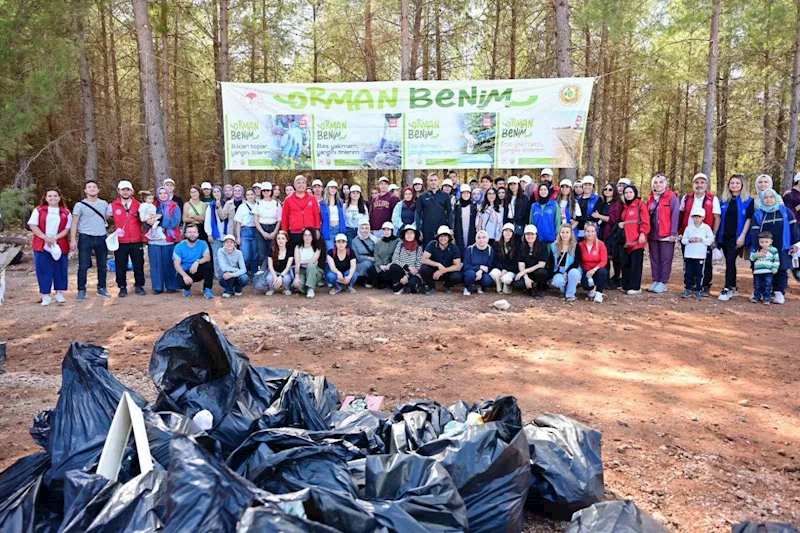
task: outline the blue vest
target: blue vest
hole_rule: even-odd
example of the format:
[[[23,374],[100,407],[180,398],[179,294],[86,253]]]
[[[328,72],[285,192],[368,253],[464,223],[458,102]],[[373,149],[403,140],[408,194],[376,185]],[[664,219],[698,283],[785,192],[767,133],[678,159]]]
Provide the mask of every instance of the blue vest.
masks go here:
[[[736,237],[740,236],[746,221],[746,213],[749,206],[753,199],[751,198],[744,202],[739,195],[735,197],[737,211],[738,215],[737,220],[737,230]],[[724,228],[725,217],[731,201],[730,200],[721,204],[721,214],[720,219],[722,227]],[[717,237],[718,244],[723,242],[723,231],[719,231]],[[749,232],[745,237],[745,246],[750,245],[750,235]]]
[[[593,193],[590,197],[588,202],[587,205],[587,213],[584,214],[584,216],[589,216],[594,212],[596,205],[600,198],[597,194]]]
[[[789,214],[787,209],[783,204],[778,207],[782,217],[782,243],[780,251],[785,252],[791,248],[791,235]],[[763,211],[760,210],[755,212],[754,217],[761,232],[764,231],[763,225],[764,215]]]
[[[538,232],[538,238],[544,242],[551,242],[555,241],[557,236],[556,216],[560,222],[560,209],[555,201],[550,200],[544,205],[537,202],[531,206],[530,223],[536,225]]]

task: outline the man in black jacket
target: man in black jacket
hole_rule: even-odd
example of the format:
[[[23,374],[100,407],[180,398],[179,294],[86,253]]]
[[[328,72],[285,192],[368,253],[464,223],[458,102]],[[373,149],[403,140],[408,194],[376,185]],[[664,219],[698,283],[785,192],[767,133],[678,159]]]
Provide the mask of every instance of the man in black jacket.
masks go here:
[[[416,212],[416,226],[422,232],[423,238],[423,245],[427,246],[427,244],[436,239],[436,232],[440,226],[445,226],[452,227],[452,207],[450,196],[439,188],[439,177],[436,173],[432,173],[427,176],[427,180],[429,189],[420,195],[417,201]]]

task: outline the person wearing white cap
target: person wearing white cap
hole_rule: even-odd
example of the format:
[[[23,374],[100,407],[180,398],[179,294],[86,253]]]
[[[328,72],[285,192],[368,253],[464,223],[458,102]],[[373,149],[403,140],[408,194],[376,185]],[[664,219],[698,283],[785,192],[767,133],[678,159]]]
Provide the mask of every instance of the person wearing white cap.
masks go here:
[[[417,199],[423,192],[424,188],[424,180],[420,177],[415,177],[412,182],[412,188],[414,191]]]
[[[340,200],[338,192],[338,183],[334,180],[330,180],[327,184],[324,191],[322,199],[319,203],[321,219],[321,232],[322,238],[325,244],[326,252],[334,248],[334,236],[339,233],[346,233],[345,218],[342,203]]]
[[[586,222],[593,221],[599,224],[599,219],[594,214],[600,203],[600,197],[594,191],[595,179],[591,174],[583,177],[581,181],[582,185],[582,192],[580,196],[577,200],[581,210],[581,215],[576,218],[578,222],[577,228],[579,241],[584,237],[584,229]]]
[[[392,217],[393,211],[398,202],[398,198],[388,190],[389,186],[389,179],[385,176],[381,176],[378,181],[378,194],[370,204],[369,213],[370,227],[377,239],[382,236],[382,227],[385,222],[390,222]]]
[[[271,182],[262,182],[261,199],[257,201],[253,212],[256,234],[256,241],[258,257],[258,264],[262,266],[266,266],[266,261],[271,253],[272,244],[279,228],[282,216],[282,207],[280,203],[273,198],[273,186]]]
[[[550,276],[546,267],[549,256],[549,247],[538,240],[538,231],[535,225],[529,224],[524,227],[522,240],[520,244],[517,258],[519,271],[516,275],[513,286],[518,289],[534,293],[534,298],[538,300],[542,299],[542,292],[546,287],[547,282]]]
[[[432,295],[436,293],[436,281],[441,280],[444,284],[446,293],[450,295],[453,286],[462,283],[462,257],[458,248],[453,242],[450,228],[442,224],[437,230],[435,239],[426,246],[422,258],[422,265],[420,269],[420,275],[425,283],[426,288],[425,295]]]
[[[355,293],[356,290],[354,286],[359,276],[356,267],[357,263],[355,253],[347,246],[347,236],[341,233],[336,235],[335,240],[335,247],[327,253],[327,270],[325,277],[327,285],[331,287],[330,294],[334,295],[342,291],[343,286],[347,286],[348,293]]]
[[[454,194],[454,183],[451,179],[447,178],[442,183],[442,190],[450,196],[451,206],[454,209],[458,201],[458,195]]]
[[[400,189],[398,185],[394,184],[390,184],[388,187],[388,191],[395,196],[398,200],[399,202],[399,192],[398,194],[399,189]]]
[[[369,279],[369,284],[381,288],[382,285],[391,284],[390,268],[394,252],[400,241],[394,234],[394,223],[386,221],[382,227],[382,237],[376,241],[374,255],[374,265],[366,272]]]
[[[58,190],[54,188],[47,188],[39,206],[34,208],[28,221],[28,225],[33,233],[33,244],[35,271],[41,297],[41,306],[49,306],[52,302],[51,291],[55,289],[55,301],[62,305],[65,301],[62,291],[67,291],[68,283],[68,256],[70,249],[69,235],[72,224],[72,215],[66,207]]]
[[[415,226],[423,233],[423,245],[433,242],[438,234],[438,229],[442,226],[448,226],[452,223],[453,211],[450,196],[439,188],[439,176],[435,173],[430,173],[427,178],[428,185],[429,189],[420,195],[417,200],[415,222]]]
[[[107,218],[108,202],[98,197],[99,191],[98,185],[95,181],[91,180],[85,183],[85,189],[86,197],[74,205],[72,213],[71,240],[71,251],[78,251],[78,290],[77,301],[82,301],[86,298],[87,273],[92,261],[92,255],[97,265],[97,295],[106,298],[112,297],[106,289],[107,269],[107,257],[108,253],[105,241],[108,227]]]
[[[495,252],[493,268],[489,273],[490,277],[495,281],[497,293],[511,294],[511,287],[519,268],[517,258],[516,238],[514,234],[514,224],[508,222],[503,226],[501,238],[495,242],[494,249]]]
[[[202,202],[209,203],[213,202],[212,191],[213,188],[211,182],[204,182],[201,184],[202,196]]]
[[[223,298],[228,298],[232,295],[241,296],[243,287],[247,285],[249,281],[247,274],[247,267],[242,252],[236,248],[235,237],[230,234],[223,236],[223,247],[217,251],[216,265],[219,276],[219,283],[223,290]]]
[[[699,204],[705,211],[706,215],[703,220],[717,236],[721,221],[721,207],[717,196],[708,191],[708,177],[702,173],[697,173],[692,180],[694,193],[684,195],[681,201],[680,209],[681,213],[678,232],[681,236],[690,221],[690,214],[695,204]],[[715,244],[711,245],[708,249],[704,264],[702,296],[709,297],[711,288],[713,272],[712,263],[712,255]],[[771,187],[771,179],[767,176]],[[758,179],[756,185],[758,190]]]
[[[469,185],[463,185],[460,190],[460,197],[453,211],[454,221],[453,223],[455,242],[462,257],[466,249],[470,246],[475,243],[477,212],[477,205],[471,201],[471,191]]]
[[[290,248],[293,249],[303,243],[303,233],[307,227],[311,227],[318,231],[321,229],[321,220],[319,204],[306,190],[307,179],[301,174],[294,178],[294,192],[286,197],[283,204],[281,219],[281,228],[290,235]]]
[[[550,191],[550,199],[557,200],[559,192],[559,189],[554,186],[554,175],[552,169],[546,168],[541,171],[539,184],[532,183],[527,185],[525,191],[526,196],[532,198],[531,203],[538,202],[539,197],[539,185],[547,184],[548,188]]]
[[[510,223],[514,225],[514,232],[518,243],[523,233],[523,229],[528,220],[529,210],[528,198],[524,194],[520,180],[517,176],[511,176],[508,181],[508,193],[505,200],[505,222]]]
[[[566,178],[559,183],[558,195],[556,201],[560,211],[561,225],[569,225],[573,230],[577,225],[576,217],[580,215],[580,208],[575,197],[572,187],[572,182]]]
[[[135,286],[135,294],[140,295],[145,295],[144,255],[142,226],[139,216],[140,203],[133,196],[133,187],[130,181],[124,180],[119,182],[118,189],[119,196],[110,205],[107,213],[113,218],[119,245],[118,249],[114,252],[116,272],[116,281],[119,288],[119,297],[127,297],[127,266],[129,259],[133,266]]]
[[[617,192],[619,197],[622,198],[623,194],[624,187],[633,183],[627,178],[622,178],[617,182],[616,186]]]
[[[494,282],[489,273],[494,261],[494,250],[489,244],[488,234],[485,230],[481,230],[476,233],[476,239],[475,243],[467,248],[463,256],[464,258],[463,278],[465,286],[463,293],[466,296],[471,295],[474,286],[477,284],[477,292],[482,295],[485,288],[490,287]]]
[[[183,209],[184,202],[181,197],[175,194],[176,182],[171,178],[166,178],[163,183],[163,186],[166,187],[169,192],[170,200],[175,201],[180,208]]]
[[[368,209],[362,193],[362,189],[359,185],[355,184],[350,187],[349,194],[343,206],[343,211],[345,219],[344,224],[346,229],[345,233],[348,237],[350,244],[352,240],[357,235],[360,222],[363,217],[368,217]]]
[[[682,295],[683,298],[691,297],[693,293],[698,301],[702,300],[703,272],[708,248],[713,244],[715,237],[711,228],[703,222],[705,211],[702,206],[695,204],[690,214],[692,222],[684,229],[681,242],[684,246],[684,283],[685,289]]]
[[[575,195],[576,199],[581,197],[583,193],[583,183],[582,179],[577,179],[573,184],[573,192]],[[620,192],[620,196],[621,198],[621,194]]]
[[[390,267],[390,274],[392,278],[392,290],[395,295],[406,293],[415,293],[424,285],[420,275],[421,262],[423,255],[423,248],[419,243],[420,235],[413,225],[406,225],[402,230],[400,236],[401,242],[395,250]]]

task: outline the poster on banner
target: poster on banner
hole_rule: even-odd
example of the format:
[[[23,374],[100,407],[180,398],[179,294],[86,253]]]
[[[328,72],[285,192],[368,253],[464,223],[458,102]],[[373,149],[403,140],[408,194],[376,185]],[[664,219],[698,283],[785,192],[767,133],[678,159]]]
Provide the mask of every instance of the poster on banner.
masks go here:
[[[222,83],[226,167],[231,170],[287,169],[314,170],[480,168],[569,168],[579,166],[586,120],[595,78],[554,78],[531,80],[418,81],[355,83],[283,84]]]

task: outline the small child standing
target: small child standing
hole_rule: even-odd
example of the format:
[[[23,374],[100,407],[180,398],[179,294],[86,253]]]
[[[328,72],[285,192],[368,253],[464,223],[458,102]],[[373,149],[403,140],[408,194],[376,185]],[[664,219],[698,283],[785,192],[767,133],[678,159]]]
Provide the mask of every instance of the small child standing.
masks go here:
[[[778,251],[773,245],[773,236],[769,231],[759,232],[758,239],[759,251],[751,251],[750,259],[754,264],[753,268],[754,280],[754,293],[749,300],[754,303],[762,301],[764,305],[769,305],[773,287],[773,276],[777,273],[780,262]]]
[[[702,300],[703,270],[709,247],[714,243],[715,239],[713,231],[703,220],[707,214],[701,205],[695,205],[690,213],[692,221],[684,230],[681,242],[685,246],[683,254],[685,262],[684,275],[685,290],[682,294],[683,298],[691,298],[693,291],[698,302]]]

